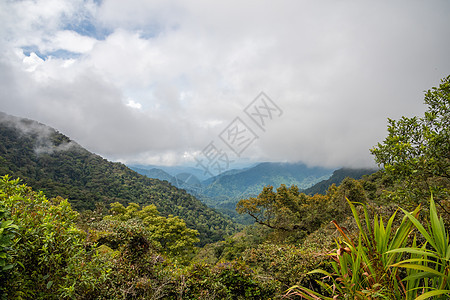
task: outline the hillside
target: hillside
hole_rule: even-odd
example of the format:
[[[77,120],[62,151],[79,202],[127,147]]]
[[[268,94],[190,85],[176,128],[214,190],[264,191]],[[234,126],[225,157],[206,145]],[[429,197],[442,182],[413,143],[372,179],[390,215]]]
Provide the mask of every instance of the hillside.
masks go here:
[[[173,176],[172,176],[166,172],[158,168],[146,169],[130,166],[128,166],[129,168],[138,173],[142,175],[144,175],[150,178],[158,179],[164,181],[164,180],[169,182],[172,183],[175,181]]]
[[[276,187],[282,184],[291,185],[295,185],[302,189],[307,188],[324,179],[328,178],[331,174],[333,170],[318,167],[310,168],[301,163],[277,163],[265,162],[250,168],[245,169],[239,172],[235,172],[218,176],[208,180],[208,184],[203,191],[204,195],[215,199],[219,196],[229,199],[234,199],[238,200],[241,198],[256,195],[261,191],[264,186],[270,185]]]
[[[235,228],[232,222],[210,208],[188,193],[173,186],[167,182],[148,178],[137,173],[120,163],[112,163],[95,154],[91,153],[64,135],[49,127],[35,121],[13,117],[0,112],[0,175],[9,174],[13,177],[19,177],[26,183],[37,190],[43,190],[48,197],[61,196],[68,199],[76,210],[94,209],[97,203],[109,204],[115,202],[119,202],[125,205],[132,202],[143,205],[154,204],[163,216],[174,215],[184,219],[188,227],[198,230],[200,234],[201,244],[219,240],[225,235],[233,232]]]
[[[376,169],[368,169],[360,168],[362,169],[340,168],[342,169],[335,170],[332,175],[329,179],[323,180],[317,183],[311,187],[303,190],[304,193],[309,195],[320,194],[326,194],[329,187],[333,184],[339,185],[347,176],[354,179],[361,179],[363,175],[368,175],[376,172]]]
[[[201,181],[208,179],[211,176],[203,170],[203,169],[191,166],[186,166],[180,165],[172,166],[150,165],[129,164],[128,167],[134,170],[143,170],[141,171],[149,170],[158,169],[164,172],[173,177],[176,177],[177,175],[187,173],[193,175]]]

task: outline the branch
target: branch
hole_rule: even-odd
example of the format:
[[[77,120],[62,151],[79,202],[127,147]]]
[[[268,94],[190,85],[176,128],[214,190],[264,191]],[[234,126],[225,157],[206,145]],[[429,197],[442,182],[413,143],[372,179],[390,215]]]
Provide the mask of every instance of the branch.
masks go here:
[[[253,214],[251,212],[247,212],[248,214],[254,218],[256,222],[260,224],[268,227],[272,229],[280,230],[285,231],[291,231],[291,230],[284,227],[278,227],[270,225],[270,224],[260,220]]]

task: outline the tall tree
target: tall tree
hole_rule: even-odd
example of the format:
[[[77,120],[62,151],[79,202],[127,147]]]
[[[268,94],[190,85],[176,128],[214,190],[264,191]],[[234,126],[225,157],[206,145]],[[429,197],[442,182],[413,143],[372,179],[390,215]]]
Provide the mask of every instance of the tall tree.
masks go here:
[[[375,160],[379,165],[384,167],[386,174],[392,176],[400,185],[402,194],[410,201],[427,203],[430,193],[448,213],[450,209],[449,199],[450,183],[450,76],[441,80],[439,87],[434,87],[425,93],[425,103],[428,107],[423,117],[414,117],[410,118],[404,117],[397,121],[389,119],[388,134],[387,138],[372,149],[371,153],[375,155]]]

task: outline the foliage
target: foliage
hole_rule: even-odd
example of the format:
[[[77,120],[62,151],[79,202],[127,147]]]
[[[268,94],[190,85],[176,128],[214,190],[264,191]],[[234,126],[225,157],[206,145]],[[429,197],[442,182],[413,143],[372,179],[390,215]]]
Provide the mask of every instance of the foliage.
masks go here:
[[[14,220],[10,219],[8,211],[0,204],[0,274],[2,274],[13,267],[14,265],[10,263],[10,256],[8,252],[11,248],[15,234],[17,234],[18,226],[14,224]]]
[[[288,189],[285,185],[281,185],[276,192],[273,191],[273,187],[271,186],[264,187],[262,192],[256,197],[252,197],[247,200],[243,200],[239,201],[236,208],[239,213],[246,213],[253,217],[257,223],[264,225],[270,228],[286,231],[291,231],[294,229],[290,225],[294,223],[295,214],[300,208],[299,190],[296,186],[292,186]]]
[[[324,275],[331,280],[331,284],[325,281],[318,282],[324,290],[325,294],[300,286],[294,286],[289,290],[288,295],[298,295],[308,299],[333,299],[337,298],[350,299],[425,299],[435,296],[450,296],[449,269],[448,257],[450,252],[449,238],[444,225],[442,218],[438,218],[436,208],[432,198],[430,204],[430,224],[427,231],[417,218],[420,207],[416,208],[412,213],[402,210],[406,214],[402,222],[395,232],[392,227],[396,213],[391,216],[385,226],[382,218],[375,214],[372,225],[367,209],[363,206],[365,224],[361,222],[356,209],[350,201],[348,201],[359,229],[359,234],[356,241],[348,237],[344,229],[336,223],[336,227],[342,235],[342,239],[336,241],[338,248],[332,258],[333,273],[318,269],[310,272]],[[410,235],[415,227],[426,240],[423,244],[418,245],[415,235],[411,244],[407,244]],[[408,259],[403,259],[405,254],[409,254]]]
[[[313,196],[308,196],[300,192],[296,186],[287,187],[282,184],[275,192],[271,186],[265,187],[261,193],[256,197],[241,200],[238,204],[236,209],[241,214],[246,213],[253,217],[257,223],[269,227],[275,231],[274,235],[280,240],[298,242],[328,222],[334,219],[339,220],[344,219],[350,212],[344,198],[347,197],[355,201],[366,202],[366,197],[364,189],[360,182],[349,178],[344,179],[339,187],[332,185],[329,189],[326,195],[317,194]]]
[[[242,231],[232,236],[227,238],[223,241],[221,241],[207,245],[200,249],[192,261],[193,263],[200,262],[208,263],[213,265],[220,261],[228,261],[242,259],[246,250],[254,248],[268,240],[271,233],[271,229],[259,224],[254,224],[245,227]]]
[[[104,220],[115,220],[119,221],[140,220],[147,233],[147,237],[153,244],[157,250],[169,256],[174,258],[178,257],[182,258],[193,252],[195,243],[199,241],[197,231],[186,227],[185,222],[177,217],[170,215],[167,218],[160,216],[158,211],[154,205],[148,205],[139,210],[140,206],[134,203],[130,203],[126,208],[118,202],[111,204],[111,216],[106,216]]]
[[[11,269],[15,266],[14,265],[11,260],[12,258],[10,254],[13,245],[13,241],[18,229],[18,226],[14,224],[14,220],[10,219],[9,213],[0,202],[0,281],[2,282],[6,281],[6,278],[10,276]],[[6,297],[6,289],[1,284],[0,289],[0,297]]]
[[[4,282],[9,298],[22,299],[22,298],[55,299],[78,297],[76,298],[91,297],[97,293],[97,285],[105,279],[107,271],[99,262],[95,252],[87,251],[83,244],[84,234],[74,226],[74,222],[78,214],[72,210],[68,201],[62,198],[48,199],[41,193],[37,193],[24,185],[20,185],[19,180],[11,180],[7,175],[0,179],[0,202],[5,207],[14,222],[18,226],[17,234],[10,252],[16,264]]]
[[[310,280],[305,273],[319,266],[325,258],[325,256],[320,249],[313,247],[303,246],[272,244],[266,243],[254,248],[247,249],[243,254],[243,260],[252,267],[260,274],[272,278],[272,280],[279,282],[283,290],[293,285]]]
[[[256,274],[242,261],[233,261],[229,262],[221,262],[212,267],[201,263],[194,264],[187,269],[186,280],[182,295],[183,299],[268,299],[275,296],[275,293],[278,287],[273,281],[265,282],[257,278]]]
[[[438,217],[434,200],[431,197],[430,206],[430,215],[429,219],[428,230],[424,227],[414,215],[403,210],[405,214],[414,225],[426,241],[421,247],[413,245],[412,247],[396,249],[391,250],[390,253],[409,253],[411,258],[391,265],[394,267],[407,268],[409,276],[403,280],[411,284],[411,286],[407,291],[407,297],[411,299],[421,294],[417,299],[426,299],[435,296],[441,296],[445,295],[447,299],[450,295],[450,252],[449,235],[444,224],[442,217]]]
[[[442,80],[440,85],[427,91],[425,95],[425,103],[428,107],[423,117],[403,117],[397,121],[389,119],[388,136],[383,142],[370,151],[375,155],[375,159],[378,164],[384,167],[385,172],[400,183],[402,194],[416,203],[420,203],[421,199],[429,199],[431,190],[437,202],[448,210],[450,203],[441,203],[441,200],[448,200],[450,191],[450,75]]]
[[[117,234],[123,239],[126,239],[125,232],[129,232],[131,236],[126,243],[121,246],[118,250],[114,250],[104,244],[99,247],[100,257],[101,261],[110,268],[107,279],[98,286],[100,292],[96,299],[172,299],[177,297],[177,293],[176,288],[178,284],[179,280],[176,273],[177,267],[172,264],[163,256],[154,251],[139,232],[142,227],[136,224],[130,224],[128,220],[125,224],[125,230]]]

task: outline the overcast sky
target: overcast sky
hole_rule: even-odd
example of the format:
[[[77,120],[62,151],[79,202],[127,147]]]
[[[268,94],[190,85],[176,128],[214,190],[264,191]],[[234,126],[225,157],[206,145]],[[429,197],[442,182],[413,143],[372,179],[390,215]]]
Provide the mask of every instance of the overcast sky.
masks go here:
[[[423,103],[424,91],[438,85],[441,79],[450,74],[450,1],[168,1],[118,0],[90,1],[75,0],[17,1],[0,0],[0,52],[0,110],[13,115],[34,119],[57,129],[90,150],[114,161],[149,164],[181,164],[211,158],[216,150],[234,161],[301,161],[311,165],[333,167],[374,165],[369,150],[386,137],[387,118],[422,115],[426,108]]]

